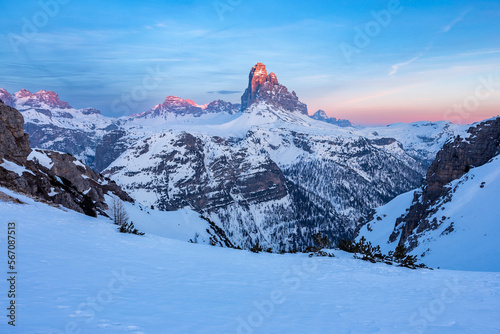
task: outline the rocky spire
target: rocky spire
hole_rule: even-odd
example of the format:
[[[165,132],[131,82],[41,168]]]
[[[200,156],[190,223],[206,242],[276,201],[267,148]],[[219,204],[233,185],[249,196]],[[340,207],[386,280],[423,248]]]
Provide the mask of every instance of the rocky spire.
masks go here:
[[[278,107],[291,112],[297,111],[303,114],[307,114],[307,106],[298,100],[298,98],[294,92],[290,93],[286,87],[279,84],[277,77],[274,73],[267,74],[266,66],[262,63],[257,63],[251,70],[249,76],[249,83],[247,88],[241,98],[241,110],[243,111],[255,102],[264,101],[268,104]]]

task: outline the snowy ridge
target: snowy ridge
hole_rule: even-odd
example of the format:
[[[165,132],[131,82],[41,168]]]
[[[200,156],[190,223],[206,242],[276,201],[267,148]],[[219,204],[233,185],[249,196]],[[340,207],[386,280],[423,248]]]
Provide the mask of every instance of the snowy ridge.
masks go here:
[[[358,129],[359,133],[367,138],[374,139],[383,137],[394,138],[400,142],[407,153],[413,157],[422,161],[427,167],[433,161],[437,153],[448,140],[453,139],[458,135],[464,136],[470,125],[458,125],[447,121],[431,122],[423,122],[405,123],[396,123],[385,126],[369,127]]]

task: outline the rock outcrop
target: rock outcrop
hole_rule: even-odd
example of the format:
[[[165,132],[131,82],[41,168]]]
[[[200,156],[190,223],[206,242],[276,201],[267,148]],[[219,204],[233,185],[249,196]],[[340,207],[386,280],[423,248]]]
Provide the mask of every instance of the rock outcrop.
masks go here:
[[[31,151],[29,140],[29,135],[25,134],[23,130],[24,120],[22,115],[15,109],[0,102],[0,159],[4,159],[21,164],[25,163],[27,157]]]
[[[286,87],[278,83],[278,79],[274,73],[267,74],[266,66],[261,63],[257,63],[251,70],[249,76],[249,83],[247,88],[241,98],[241,111],[245,110],[254,103],[261,101],[264,101],[268,104],[285,110],[291,112],[298,112],[307,115],[307,107],[304,103],[300,102],[294,91],[290,93]]]
[[[0,186],[28,195],[38,200],[54,204],[58,204],[70,209],[92,216],[99,214],[106,215],[107,204],[103,195],[108,194],[113,194],[126,201],[134,201],[123,190],[112,181],[95,172],[90,168],[68,154],[50,151],[30,149],[29,136],[23,130],[24,121],[22,115],[15,109],[0,102]]]

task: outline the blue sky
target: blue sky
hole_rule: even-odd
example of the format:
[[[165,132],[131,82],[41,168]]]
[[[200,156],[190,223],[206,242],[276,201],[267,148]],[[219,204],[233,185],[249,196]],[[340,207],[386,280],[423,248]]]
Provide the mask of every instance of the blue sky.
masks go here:
[[[278,80],[296,93],[312,113],[320,108],[332,116],[350,119],[359,124],[378,124],[401,121],[450,119],[462,123],[487,118],[500,112],[500,71],[500,1],[394,1],[264,1],[232,0],[210,1],[76,1],[72,0],[12,1],[2,0],[3,16],[0,25],[0,86],[11,92],[24,88],[34,91],[53,90],[75,107],[96,107],[107,115],[114,116],[143,111],[161,102],[169,95],[189,98],[202,105],[218,98],[237,103],[247,84],[249,70],[256,62],[262,62],[278,76]],[[125,105],[123,97],[134,93],[135,97]],[[156,71],[156,82],[148,77]],[[479,89],[481,98],[473,100]],[[484,80],[491,84],[481,88]],[[359,30],[366,36],[360,39]]]

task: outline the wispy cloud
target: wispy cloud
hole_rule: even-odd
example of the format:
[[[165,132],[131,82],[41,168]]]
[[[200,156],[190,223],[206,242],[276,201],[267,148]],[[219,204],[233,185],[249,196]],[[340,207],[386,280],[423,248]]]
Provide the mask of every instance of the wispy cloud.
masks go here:
[[[410,64],[415,61],[421,57],[421,55],[416,57],[415,57],[406,62],[400,63],[393,65],[392,64],[392,68],[391,72],[387,75],[391,75],[389,76],[396,74],[397,72],[400,68]]]
[[[232,94],[241,93],[241,91],[234,91],[224,90],[221,90],[217,91],[210,91],[206,93],[213,94]]]
[[[457,17],[449,24],[443,28],[442,32],[444,33],[448,32],[457,24],[462,21],[465,17],[472,9],[470,8],[468,9],[462,13]]]

